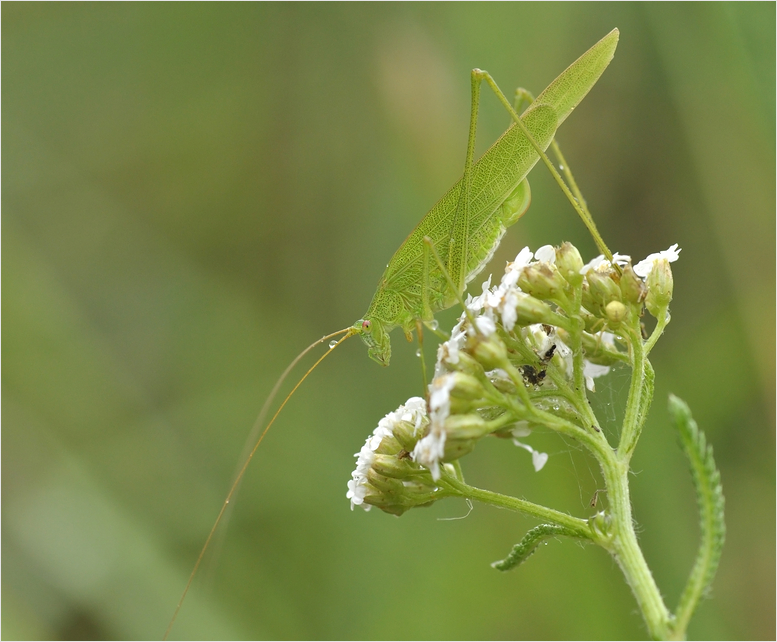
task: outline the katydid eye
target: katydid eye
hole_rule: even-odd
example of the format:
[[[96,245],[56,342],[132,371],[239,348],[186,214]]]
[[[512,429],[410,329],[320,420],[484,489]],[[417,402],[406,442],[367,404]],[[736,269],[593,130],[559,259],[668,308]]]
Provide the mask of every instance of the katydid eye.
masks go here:
[[[364,320],[362,323],[362,329],[367,332],[369,332],[371,328],[371,322],[368,320]]]

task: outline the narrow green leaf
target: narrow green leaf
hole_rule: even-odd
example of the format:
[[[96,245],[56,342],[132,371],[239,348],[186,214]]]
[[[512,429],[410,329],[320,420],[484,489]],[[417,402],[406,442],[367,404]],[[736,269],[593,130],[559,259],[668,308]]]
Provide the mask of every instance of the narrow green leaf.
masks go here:
[[[675,631],[683,635],[698,603],[709,591],[716,572],[725,538],[724,501],[719,472],[714,463],[712,447],[707,445],[705,436],[693,419],[687,404],[677,397],[670,395],[669,402],[669,410],[678,433],[681,445],[689,461],[699,507],[700,517],[701,540],[695,563],[676,611]]]
[[[580,535],[573,530],[560,526],[552,524],[542,524],[527,532],[523,539],[516,545],[505,559],[492,563],[491,566],[496,569],[502,571],[507,571],[516,567],[522,563],[535,552],[540,543],[546,539],[556,536],[563,535],[571,537],[580,537]]]

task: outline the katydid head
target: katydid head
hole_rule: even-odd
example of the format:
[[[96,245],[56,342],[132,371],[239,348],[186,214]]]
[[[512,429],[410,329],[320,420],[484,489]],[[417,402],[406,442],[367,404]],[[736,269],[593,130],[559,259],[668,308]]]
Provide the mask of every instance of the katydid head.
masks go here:
[[[368,355],[375,361],[384,366],[388,366],[390,361],[391,353],[391,349],[390,338],[383,328],[383,324],[378,319],[369,319],[365,318],[357,321],[351,328],[353,333],[359,335],[368,347]]]

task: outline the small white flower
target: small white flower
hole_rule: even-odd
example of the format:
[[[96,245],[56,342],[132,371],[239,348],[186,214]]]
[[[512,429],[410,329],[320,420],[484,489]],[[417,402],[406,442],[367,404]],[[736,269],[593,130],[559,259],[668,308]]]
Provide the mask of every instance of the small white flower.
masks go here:
[[[477,327],[478,331],[482,336],[487,337],[491,336],[496,330],[496,325],[493,319],[488,316],[479,316],[475,318],[475,323]]]
[[[527,246],[522,249],[518,254],[512,264],[512,268],[520,270],[524,267],[528,266],[532,260],[533,254]]]
[[[613,259],[612,263],[606,259],[600,254],[582,267],[579,272],[582,275],[586,275],[589,271],[606,272],[612,269],[613,263],[622,267],[630,263],[632,258],[628,255],[623,255],[616,252],[613,255]]]
[[[539,261],[552,264],[555,264],[556,255],[555,248],[551,245],[546,245],[539,248],[535,253],[535,258]]]
[[[498,308],[502,321],[503,326],[508,332],[512,331],[517,321],[517,309],[521,296],[529,296],[514,287],[510,287],[504,295]]]
[[[465,317],[463,314],[462,317],[452,330],[450,339],[440,344],[437,353],[437,361],[435,367],[435,379],[446,372],[444,364],[456,365],[459,361],[459,356],[460,350],[464,347],[466,340],[466,334],[463,329]]]
[[[527,426],[529,426],[528,421],[522,420],[516,423],[510,431],[514,439],[515,438],[525,437],[531,434],[531,429]]]
[[[441,426],[450,414],[450,392],[453,388],[455,383],[455,379],[451,374],[447,374],[437,378],[429,385],[431,418],[432,427],[436,425]]]
[[[548,454],[537,451],[527,444],[521,442],[516,439],[513,439],[513,444],[528,451],[532,454],[532,461],[535,471],[538,472],[543,468],[549,457]]]
[[[610,370],[610,366],[594,364],[585,359],[583,372],[585,379],[587,389],[592,392],[595,392],[594,378],[596,378],[607,374]]]
[[[656,261],[660,259],[666,259],[669,263],[674,262],[679,258],[680,248],[678,248],[678,244],[675,244],[666,250],[657,253],[653,253],[637,264],[634,268],[634,272],[639,276],[644,279],[649,275]]]
[[[476,297],[468,296],[465,305],[471,312],[476,313],[480,312],[486,305],[490,291],[491,281],[492,275],[489,275],[489,278],[482,285],[482,293]]]
[[[550,349],[552,345],[556,344],[555,332],[548,334],[542,324],[534,324],[527,327],[525,337],[529,339],[534,346],[534,349],[538,354],[543,355]]]
[[[609,262],[604,259],[604,255],[601,254],[596,257],[584,265],[578,272],[582,275],[586,275],[590,271],[596,271],[600,270],[603,265],[609,266]]]
[[[433,427],[430,433],[419,441],[416,445],[411,455],[412,460],[425,466],[430,470],[433,480],[438,480],[440,476],[440,462],[444,454],[444,450],[446,438],[446,432],[441,429],[436,429]]]
[[[631,262],[631,257],[628,255],[623,255],[616,252],[613,255],[613,263],[622,267],[624,267]]]

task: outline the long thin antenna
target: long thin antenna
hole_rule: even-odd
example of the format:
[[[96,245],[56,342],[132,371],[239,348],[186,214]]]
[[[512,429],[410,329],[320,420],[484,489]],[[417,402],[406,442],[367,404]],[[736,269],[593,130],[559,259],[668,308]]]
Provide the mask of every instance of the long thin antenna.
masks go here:
[[[247,459],[257,440],[269,410],[280,388],[289,374],[302,359],[314,348],[325,341],[345,331],[343,330],[323,337],[313,343],[295,357],[280,376],[265,401],[247,437],[232,479],[233,482],[238,479],[243,464]],[[215,546],[215,552],[211,553],[210,565],[216,565],[220,552],[220,548],[226,534],[234,505],[234,501],[239,493],[239,483],[232,496],[232,504],[222,517],[220,533],[218,541],[211,544],[211,551]]]
[[[321,356],[296,384],[286,397],[260,435],[237,475],[201,550],[170,622],[162,639],[167,640],[178,614],[192,584],[200,565],[226,510],[240,483],[255,453],[272,425],[289,400],[309,374],[341,343],[354,334],[353,330],[349,327],[323,337],[309,346],[298,355],[287,368],[282,375],[271,393],[270,398],[263,408],[256,423],[258,424],[269,405],[271,399],[276,393],[282,382],[299,360],[313,348],[328,339],[344,334],[325,354]]]

